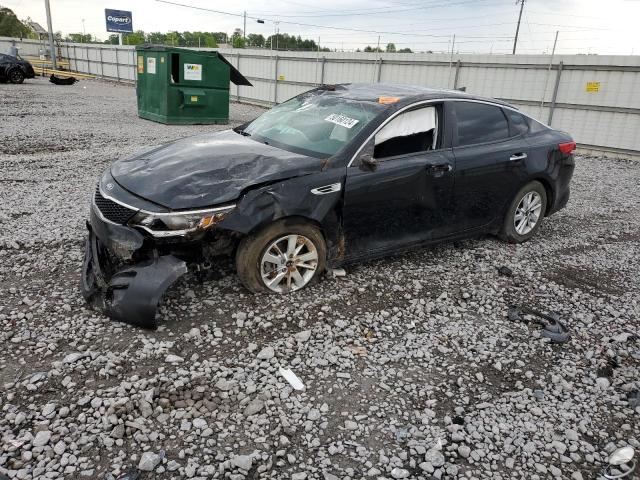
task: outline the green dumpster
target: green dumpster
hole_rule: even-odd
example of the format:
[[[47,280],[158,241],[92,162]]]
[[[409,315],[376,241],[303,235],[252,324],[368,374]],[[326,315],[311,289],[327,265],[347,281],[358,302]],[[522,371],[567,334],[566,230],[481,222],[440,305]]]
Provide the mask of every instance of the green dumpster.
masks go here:
[[[218,52],[198,51],[171,47],[151,45],[143,45],[136,48],[137,64],[137,93],[138,113],[139,117],[167,124],[203,124],[228,123],[229,116],[230,82],[240,85],[253,86],[246,78]]]

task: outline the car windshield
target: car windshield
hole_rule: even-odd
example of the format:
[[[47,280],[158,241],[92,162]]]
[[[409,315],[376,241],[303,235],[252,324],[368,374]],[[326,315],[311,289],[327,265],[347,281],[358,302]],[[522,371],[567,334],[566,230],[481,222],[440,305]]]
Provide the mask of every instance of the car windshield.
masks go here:
[[[321,158],[334,155],[350,142],[385,106],[374,102],[348,99],[328,91],[314,91],[293,98],[269,110],[249,124],[241,133],[251,135],[254,139],[286,150]]]

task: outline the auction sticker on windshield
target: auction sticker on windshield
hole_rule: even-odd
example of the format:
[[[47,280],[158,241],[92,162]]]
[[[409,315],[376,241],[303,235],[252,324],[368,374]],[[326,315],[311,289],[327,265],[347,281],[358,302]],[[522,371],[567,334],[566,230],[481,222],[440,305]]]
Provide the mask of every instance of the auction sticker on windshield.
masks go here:
[[[332,114],[325,118],[325,122],[326,121],[342,126],[349,129],[356,125],[359,121],[359,120],[348,117],[344,115],[338,114]]]

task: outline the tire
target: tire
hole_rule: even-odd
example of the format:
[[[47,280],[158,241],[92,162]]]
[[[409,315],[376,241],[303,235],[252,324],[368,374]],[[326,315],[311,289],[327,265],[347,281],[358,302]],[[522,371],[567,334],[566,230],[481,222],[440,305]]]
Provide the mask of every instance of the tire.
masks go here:
[[[505,241],[512,243],[522,243],[527,241],[535,235],[539,229],[547,207],[547,195],[544,187],[539,181],[532,181],[519,190],[512,201],[506,213],[500,236]]]
[[[306,287],[317,282],[326,267],[326,243],[320,230],[311,224],[295,219],[284,219],[275,222],[258,231],[243,238],[238,247],[236,255],[236,266],[239,279],[248,290],[255,293],[286,293]],[[296,256],[292,258],[288,257],[292,252]],[[266,283],[271,279],[271,287]],[[288,240],[295,236],[296,240]],[[281,251],[281,256],[275,253]],[[267,261],[274,258],[274,262]]]
[[[23,71],[17,68],[14,69],[10,71],[8,76],[11,83],[16,84],[21,84],[24,82],[25,76]]]

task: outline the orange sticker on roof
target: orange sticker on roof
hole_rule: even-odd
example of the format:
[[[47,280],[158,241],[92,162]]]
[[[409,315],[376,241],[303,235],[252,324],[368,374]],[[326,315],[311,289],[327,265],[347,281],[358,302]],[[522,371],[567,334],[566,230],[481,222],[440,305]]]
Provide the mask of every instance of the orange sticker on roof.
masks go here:
[[[383,104],[390,104],[398,102],[400,100],[398,97],[394,97],[380,96],[378,100],[378,103]]]

